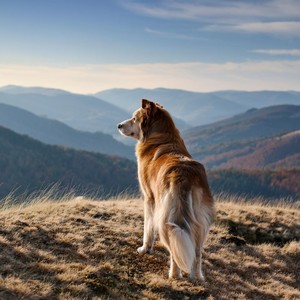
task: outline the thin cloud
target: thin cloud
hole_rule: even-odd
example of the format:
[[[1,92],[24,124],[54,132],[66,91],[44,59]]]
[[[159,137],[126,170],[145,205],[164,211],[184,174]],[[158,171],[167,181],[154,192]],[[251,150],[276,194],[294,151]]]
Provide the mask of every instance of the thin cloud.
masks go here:
[[[279,55],[299,56],[300,56],[300,49],[254,49],[256,50],[252,50],[252,52],[261,54],[274,55],[274,56]]]
[[[216,64],[197,62],[193,62],[168,64],[164,63],[148,64],[117,64],[85,65],[64,67],[42,66],[0,65],[0,86],[11,84],[26,86],[47,86],[85,94],[98,92],[98,91],[117,87],[122,88],[135,88],[139,87],[150,88],[162,87],[171,88],[176,88],[202,92],[231,89],[236,90],[299,90],[300,74],[300,60],[282,60],[278,61],[267,61],[259,62],[251,61],[239,63],[229,62]]]
[[[300,37],[300,23],[298,20],[300,17],[300,1],[296,0],[275,0],[263,1],[260,3],[247,1],[219,0],[201,1],[189,0],[185,1],[179,0],[169,1],[171,0],[164,0],[154,3],[143,3],[139,1],[129,0],[122,2],[124,7],[138,14],[156,18],[172,20],[187,20],[199,23],[206,24],[200,30],[211,31],[219,31],[272,34],[279,34]]]
[[[268,19],[275,18],[293,18],[300,17],[300,4],[298,0],[278,0],[262,1],[260,4],[243,1],[223,0],[198,1],[192,0],[186,1],[178,0],[172,1],[164,0],[154,3],[142,3],[139,1],[128,0],[121,3],[127,8],[138,14],[159,18],[170,19],[181,19],[199,21],[204,20],[217,20],[217,18],[222,18],[222,23],[225,20],[232,21],[233,18],[244,19],[245,17],[252,18]]]
[[[300,37],[300,22],[256,22],[252,23],[245,23],[233,25],[225,25],[227,24],[219,25],[210,25],[203,28],[201,30],[212,31],[229,31],[233,32],[256,33],[267,34],[280,35],[284,35]]]

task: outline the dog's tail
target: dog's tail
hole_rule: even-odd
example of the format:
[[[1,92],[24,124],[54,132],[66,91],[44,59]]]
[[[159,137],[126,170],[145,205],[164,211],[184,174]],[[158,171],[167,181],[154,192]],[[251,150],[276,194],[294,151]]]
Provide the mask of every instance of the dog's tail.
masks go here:
[[[190,234],[184,229],[180,228],[177,224],[173,223],[168,223],[169,243],[169,248],[173,258],[176,263],[180,269],[187,273],[191,273],[192,266],[195,259],[195,246]]]
[[[195,230],[192,228],[195,221],[191,205],[192,198],[191,193],[186,193],[186,195],[182,195],[179,191],[179,193],[173,191],[173,193],[169,191],[162,200],[157,221],[159,235],[162,242],[169,250],[174,260],[180,269],[187,273],[191,273],[194,260],[196,255],[194,235],[191,231]]]

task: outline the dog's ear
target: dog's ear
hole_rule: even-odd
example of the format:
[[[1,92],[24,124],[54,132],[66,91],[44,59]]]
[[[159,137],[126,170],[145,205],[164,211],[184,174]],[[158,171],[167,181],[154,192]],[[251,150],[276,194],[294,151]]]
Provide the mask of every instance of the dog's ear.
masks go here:
[[[146,113],[148,116],[153,115],[151,116],[155,115],[155,113],[159,110],[157,109],[163,108],[162,106],[157,103],[155,103],[151,101],[146,99],[142,99],[142,107],[146,112]]]
[[[151,101],[150,101],[146,99],[142,99],[142,108],[145,109],[146,109],[147,106],[149,106]]]
[[[142,141],[145,141],[147,138],[149,133],[151,120],[150,122],[151,116],[153,116],[156,110],[156,106],[155,103],[146,99],[142,99],[142,108],[145,110],[145,114],[142,121],[141,125],[142,137]]]
[[[154,102],[150,101],[146,99],[142,99],[142,108],[146,110],[147,112],[151,112],[155,107],[155,106]]]

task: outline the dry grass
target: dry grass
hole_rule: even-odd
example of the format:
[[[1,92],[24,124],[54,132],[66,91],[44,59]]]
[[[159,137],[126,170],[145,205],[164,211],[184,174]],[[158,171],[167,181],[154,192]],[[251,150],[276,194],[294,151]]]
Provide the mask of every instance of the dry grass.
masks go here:
[[[0,299],[162,299],[300,299],[299,264],[300,259],[299,226],[300,212],[291,206],[265,206],[258,204],[241,204],[219,200],[217,217],[209,235],[204,254],[204,268],[206,275],[206,284],[191,283],[187,280],[171,280],[167,279],[168,267],[168,254],[157,241],[155,254],[140,256],[135,251],[142,241],[143,205],[141,200],[125,200],[95,201],[82,198],[52,202],[46,197],[44,201],[36,201],[26,206],[3,207],[0,211]]]

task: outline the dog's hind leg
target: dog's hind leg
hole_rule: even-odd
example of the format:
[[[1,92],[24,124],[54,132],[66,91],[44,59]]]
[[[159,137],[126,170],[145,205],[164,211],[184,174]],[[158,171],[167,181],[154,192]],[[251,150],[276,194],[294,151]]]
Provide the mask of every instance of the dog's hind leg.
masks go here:
[[[174,260],[172,255],[170,251],[170,265],[169,274],[169,278],[178,278],[176,279],[182,278],[181,270],[180,269]]]
[[[195,237],[195,250],[196,256],[192,268],[190,275],[190,279],[195,280],[204,281],[204,277],[202,269],[202,252],[204,243],[209,230],[209,228],[213,219],[214,213],[214,208],[212,202],[213,201],[210,195],[204,195],[201,189],[194,189],[192,193],[192,199],[194,199],[193,204],[193,208],[195,213],[196,221],[192,226],[193,234]]]
[[[205,280],[202,269],[202,252],[203,246],[205,239],[206,233],[205,229],[202,224],[201,226],[195,226],[194,229],[194,233],[196,237],[195,244],[195,251],[196,255],[193,263],[190,275],[190,279],[192,280],[196,280],[203,281]]]
[[[196,280],[203,281],[205,280],[202,269],[202,256],[201,249],[196,249],[196,255],[192,268],[190,275],[190,279],[192,280]]]
[[[143,246],[138,248],[137,251],[141,254],[148,253],[152,253],[155,239],[154,220],[154,201],[151,199],[145,199],[144,202],[144,231],[143,242]]]
[[[206,231],[203,225],[198,223],[199,224],[193,224],[192,228],[193,234],[195,237],[195,256],[193,264],[191,269],[190,278],[192,280],[201,281],[205,281],[202,269],[202,252],[204,241],[205,241]]]

